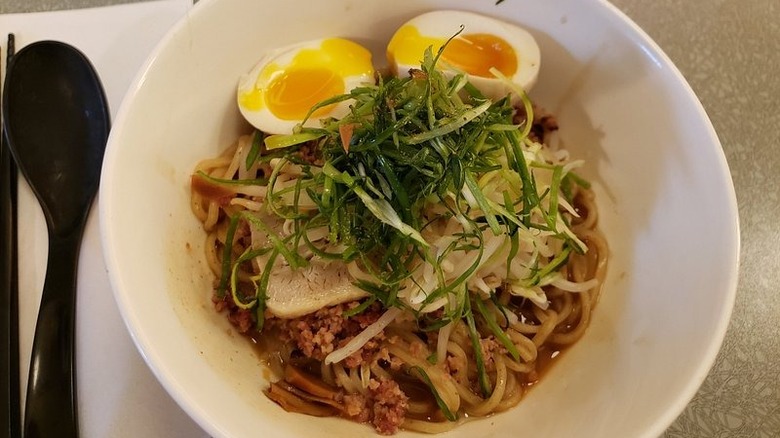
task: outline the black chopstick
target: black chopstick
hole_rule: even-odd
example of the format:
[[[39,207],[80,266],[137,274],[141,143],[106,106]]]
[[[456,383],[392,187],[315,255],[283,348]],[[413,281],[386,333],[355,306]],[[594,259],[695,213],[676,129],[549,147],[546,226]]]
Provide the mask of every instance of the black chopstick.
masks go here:
[[[17,170],[6,141],[2,124],[0,124],[0,297],[0,401],[0,438],[17,438],[21,436],[21,415],[19,369],[18,285],[17,232]],[[14,34],[9,34],[8,39],[6,63],[13,56],[15,48]]]

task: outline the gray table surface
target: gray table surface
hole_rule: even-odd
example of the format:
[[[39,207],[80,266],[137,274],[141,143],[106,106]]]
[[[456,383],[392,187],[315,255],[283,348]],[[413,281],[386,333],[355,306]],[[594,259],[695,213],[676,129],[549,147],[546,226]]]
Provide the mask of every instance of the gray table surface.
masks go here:
[[[614,4],[638,23],[668,54],[685,76],[702,102],[713,123],[721,141],[730,167],[739,205],[742,245],[740,282],[732,320],[722,348],[714,366],[698,393],[683,413],[667,431],[663,437],[780,437],[780,300],[777,286],[780,279],[780,228],[773,221],[780,216],[780,38],[780,0],[613,0]],[[144,0],[0,0],[0,13],[46,11],[138,2]]]

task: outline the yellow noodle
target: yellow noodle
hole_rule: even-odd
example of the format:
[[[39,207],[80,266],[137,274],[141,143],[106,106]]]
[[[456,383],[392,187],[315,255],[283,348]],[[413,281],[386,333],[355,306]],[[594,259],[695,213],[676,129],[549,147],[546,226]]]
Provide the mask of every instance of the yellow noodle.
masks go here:
[[[494,412],[501,412],[517,405],[520,401],[523,395],[523,387],[518,381],[515,373],[511,372],[507,374],[507,389],[505,390],[504,397],[501,401],[495,408]]]
[[[433,366],[424,359],[417,358],[410,352],[395,344],[387,344],[388,351],[402,360],[411,367],[420,367],[425,372],[432,383],[436,387],[440,397],[447,406],[453,412],[457,412],[460,406],[460,398],[456,389],[454,380],[447,374],[443,373],[441,369]]]
[[[435,422],[405,418],[401,426],[403,429],[422,433],[433,434],[437,434],[449,431],[458,426],[462,422],[452,422],[448,421],[444,422]]]
[[[365,393],[367,389],[367,383],[369,382],[363,380],[361,374],[359,366],[358,368],[352,368],[348,370],[347,374],[350,381],[349,386],[353,388],[357,388],[359,393]]]
[[[533,342],[537,347],[537,348],[544,344],[545,342],[556,327],[558,321],[557,312],[550,309],[543,311],[539,309],[540,316],[543,315],[542,323],[539,329],[533,338]]]
[[[573,343],[581,337],[588,325],[590,320],[590,309],[591,311],[590,297],[585,294],[579,294],[578,297],[580,304],[580,316],[578,324],[570,331],[566,333],[554,333],[549,338],[551,342],[560,345],[565,345]]]
[[[456,382],[455,385],[457,391],[463,403],[467,405],[472,406],[477,405],[484,402],[484,399],[475,393],[465,385],[458,382]]]
[[[480,416],[484,416],[494,412],[496,406],[502,401],[506,387],[507,375],[507,370],[501,355],[497,355],[493,357],[496,370],[495,378],[495,382],[491,396],[483,403],[473,407],[465,408],[470,415]]]
[[[207,263],[210,268],[215,275],[215,276],[220,277],[221,275],[221,256],[217,252],[217,234],[214,232],[212,232],[207,234],[205,246],[205,254]]]
[[[523,374],[527,374],[535,371],[536,367],[535,368],[535,363],[522,363],[515,361],[510,357],[505,358],[505,364],[508,369],[514,373]]]
[[[342,363],[334,363],[333,368],[336,384],[341,387],[344,388],[347,393],[353,394],[362,392],[362,389],[359,383],[355,381],[349,376],[344,368]]]
[[[516,347],[521,358],[526,362],[532,362],[536,360],[537,356],[537,346],[533,341],[522,334],[511,328],[505,332],[510,338]]]
[[[460,345],[454,341],[450,340],[447,346],[447,352],[452,355],[454,359],[457,363],[462,365],[462,372],[457,372],[459,373],[453,375],[456,381],[461,384],[468,384],[468,373],[469,369],[468,365],[470,361],[466,353]]]
[[[392,378],[391,374],[389,373],[375,362],[374,361],[371,365],[371,370],[373,374],[377,376],[380,380],[391,380]]]
[[[191,190],[190,207],[192,211],[195,215],[198,220],[202,222],[206,221],[208,217],[207,208],[206,202],[202,196],[194,190]]]
[[[453,422],[405,418],[402,429],[431,434],[451,430],[471,418],[485,416],[508,409],[520,402],[529,385],[535,382],[548,360],[542,361],[548,352],[573,343],[583,336],[590,322],[605,276],[609,250],[604,236],[596,229],[598,214],[593,191],[577,187],[573,205],[582,217],[570,219],[571,229],[589,249],[583,254],[572,252],[560,272],[564,279],[578,284],[597,279],[598,285],[585,292],[569,292],[550,285],[543,287],[550,305],[544,309],[511,294],[509,288],[502,287],[502,276],[486,267],[477,284],[482,288],[495,288],[501,307],[516,311],[506,319],[492,303],[488,305],[519,353],[520,361],[514,360],[502,346],[492,352],[493,365],[488,374],[493,389],[489,398],[480,397],[475,353],[468,327],[462,319],[451,323],[452,330],[439,348],[446,344],[446,356],[437,358],[435,365],[428,360],[437,344],[434,333],[420,333],[412,316],[385,328],[386,339],[382,345],[393,358],[403,363],[401,372],[377,357],[349,370],[342,362],[320,366],[321,379],[326,383],[341,388],[345,393],[369,395],[372,380],[392,380],[400,373],[417,366],[426,373],[440,398],[452,412],[458,414],[460,420]],[[207,265],[218,278],[221,274],[223,250],[230,216],[245,210],[262,211],[266,206],[263,197],[240,193],[226,204],[208,200],[192,189],[190,207],[207,232],[205,251]],[[267,175],[258,164],[247,170],[238,170],[246,158],[252,136],[239,138],[222,156],[198,162],[196,170],[218,178],[234,178],[245,173]],[[232,257],[239,257],[257,236],[252,237],[250,227],[238,227],[231,250]],[[458,230],[457,220],[432,223],[429,231],[441,235],[437,244],[445,248],[449,241],[445,238]],[[279,175],[275,189],[292,185],[302,170],[302,166],[287,164]],[[429,399],[408,401],[408,412],[422,418],[436,408]],[[239,281],[245,282],[260,272],[261,260],[255,259],[238,269]],[[448,277],[458,275],[473,255],[457,260],[446,260],[442,267]],[[373,277],[365,272],[364,261],[359,260],[349,266],[353,277],[370,281]],[[561,242],[540,242],[540,252],[547,257],[560,251]],[[483,340],[496,337],[477,315],[478,336]],[[507,249],[495,241],[485,239],[485,245],[496,251],[498,260]],[[325,227],[310,231],[311,240],[327,239],[329,230]],[[279,349],[284,363],[289,361],[293,346],[283,345],[274,347]],[[312,252],[303,246],[298,252],[306,257]],[[453,200],[448,199],[443,201],[453,207]],[[280,198],[277,202],[281,207],[286,201]],[[435,275],[432,271],[429,276],[435,283]],[[289,220],[286,232],[292,232]]]

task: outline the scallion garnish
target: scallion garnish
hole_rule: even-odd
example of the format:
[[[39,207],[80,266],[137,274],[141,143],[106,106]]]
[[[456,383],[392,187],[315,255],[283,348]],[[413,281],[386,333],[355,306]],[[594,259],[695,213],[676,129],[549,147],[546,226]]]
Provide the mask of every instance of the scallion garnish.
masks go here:
[[[253,133],[252,140],[250,150],[247,155],[245,165],[247,169],[251,168],[256,161],[261,152],[262,147],[263,140],[262,142],[263,135],[260,131],[256,131]]]
[[[413,366],[409,368],[409,372],[416,372],[421,380],[429,387],[440,410],[448,421],[457,421],[457,415],[451,411],[441,397],[437,390],[435,385],[432,382],[430,378],[421,366]]]
[[[216,295],[220,299],[224,298],[230,276],[232,261],[233,240],[238,224],[239,218],[238,214],[231,217],[227,230],[225,242],[222,253],[221,270],[221,274],[219,284],[216,291]]]
[[[494,316],[479,297],[476,297],[474,301],[478,310],[488,327],[496,338],[507,350],[516,361],[520,361],[519,353],[517,348],[505,332],[498,324]]]
[[[245,212],[236,216],[266,237],[263,244],[239,258],[269,254],[293,269],[306,265],[310,257],[345,263],[356,263],[366,276],[353,282],[370,295],[361,305],[345,312],[345,317],[359,313],[377,299],[386,307],[406,307],[420,318],[433,309],[444,308],[443,315],[435,321],[420,319],[422,330],[433,330],[448,322],[465,319],[476,351],[481,390],[486,396],[490,391],[474,320],[475,311],[515,359],[518,352],[499,325],[493,312],[469,291],[471,280],[483,265],[505,264],[506,284],[537,288],[554,277],[572,250],[583,250],[558,207],[565,201],[570,204],[573,184],[587,185],[566,166],[540,152],[543,148],[528,137],[533,123],[533,105],[526,94],[497,72],[519,98],[522,109],[517,110],[509,97],[490,102],[460,73],[448,77],[435,67],[441,54],[428,49],[421,66],[408,77],[380,77],[375,86],[364,86],[316,105],[311,111],[331,104],[350,100],[350,112],[340,120],[324,118],[318,128],[297,126],[291,134],[264,136],[256,132],[245,164],[267,163],[272,166],[266,181],[234,181],[229,184],[262,184],[268,188],[259,214]],[[274,264],[260,258],[255,297],[240,304],[257,307],[258,318]],[[544,256],[537,246],[545,239],[558,239],[556,256]],[[285,234],[267,224],[262,215],[270,215],[285,223]],[[222,263],[239,264],[225,250]],[[439,236],[444,223],[449,225],[448,236]],[[518,270],[516,258],[522,256],[522,268]],[[223,265],[223,273],[237,273]],[[526,117],[515,121],[516,111]],[[295,168],[292,182],[289,168]],[[213,183],[228,184],[214,178]]]
[[[246,185],[266,185],[268,182],[268,180],[264,178],[250,179],[229,179],[217,178],[209,175],[202,171],[199,171],[195,173],[197,175],[205,180],[217,185],[237,186]]]
[[[466,299],[464,314],[466,321],[470,339],[471,339],[473,352],[477,368],[478,380],[483,397],[488,398],[492,392],[488,375],[486,369],[480,341],[479,333],[477,330],[472,309],[470,304],[470,300]]]

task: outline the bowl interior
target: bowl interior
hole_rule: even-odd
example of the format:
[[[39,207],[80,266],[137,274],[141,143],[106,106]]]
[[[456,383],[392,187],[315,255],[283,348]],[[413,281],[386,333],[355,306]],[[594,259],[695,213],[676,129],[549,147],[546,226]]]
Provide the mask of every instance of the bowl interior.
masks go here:
[[[212,436],[253,437],[261,430],[268,437],[295,436],[346,437],[370,434],[369,427],[337,419],[318,419],[284,412],[260,393],[269,377],[249,343],[231,330],[223,315],[216,315],[210,301],[212,277],[203,259],[204,234],[189,207],[189,177],[197,160],[216,155],[248,129],[233,103],[238,76],[249,69],[265,50],[298,41],[334,35],[351,38],[373,50],[376,65],[384,62],[384,47],[399,24],[417,13],[442,8],[472,10],[521,24],[535,35],[542,52],[542,69],[531,98],[558,117],[561,139],[574,156],[588,161],[584,172],[596,189],[601,225],[611,248],[608,278],[587,335],[569,350],[514,410],[461,426],[445,436],[540,436],[657,436],[678,415],[705,377],[723,338],[734,299],[738,254],[738,229],[734,191],[719,142],[701,106],[677,70],[650,39],[607,2],[572,0],[475,1],[471,0],[271,2],[248,0],[204,0],[163,40],[137,78],[119,112],[106,154],[100,197],[101,224],[107,264],[118,305],[134,339],[152,370],[181,406]]]

